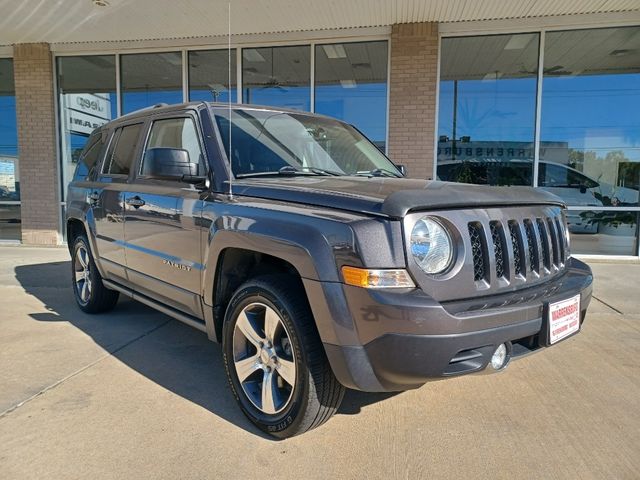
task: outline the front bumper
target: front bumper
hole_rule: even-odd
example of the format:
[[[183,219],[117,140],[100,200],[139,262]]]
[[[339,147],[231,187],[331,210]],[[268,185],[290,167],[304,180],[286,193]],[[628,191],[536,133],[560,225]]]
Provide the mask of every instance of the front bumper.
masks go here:
[[[543,317],[544,305],[580,294],[580,320],[582,325],[592,295],[592,277],[590,267],[578,260],[571,257],[564,273],[543,284],[514,292],[467,300],[439,303],[419,290],[407,291],[392,291],[370,290],[340,285],[343,297],[339,299],[336,290],[327,302],[326,312],[334,319],[332,327],[318,325],[329,361],[338,380],[347,387],[367,391],[395,391],[416,388],[430,380],[481,371],[485,369],[495,348],[502,343],[512,343],[512,359],[545,346],[545,322]],[[325,294],[336,288],[334,284],[323,289]]]

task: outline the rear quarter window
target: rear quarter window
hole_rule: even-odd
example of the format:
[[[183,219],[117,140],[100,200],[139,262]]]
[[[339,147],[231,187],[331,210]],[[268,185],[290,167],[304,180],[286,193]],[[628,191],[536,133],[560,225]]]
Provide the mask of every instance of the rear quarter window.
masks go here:
[[[114,138],[113,143],[116,145],[110,149],[110,157],[105,160],[103,168],[103,173],[111,175],[128,175],[136,154],[140,139],[140,134],[142,130],[143,123],[128,125],[118,129]]]
[[[73,181],[84,181],[94,179],[98,168],[99,162],[104,153],[105,148],[107,143],[108,135],[106,131],[102,131],[98,132],[94,132],[89,138],[79,158],[74,174]]]

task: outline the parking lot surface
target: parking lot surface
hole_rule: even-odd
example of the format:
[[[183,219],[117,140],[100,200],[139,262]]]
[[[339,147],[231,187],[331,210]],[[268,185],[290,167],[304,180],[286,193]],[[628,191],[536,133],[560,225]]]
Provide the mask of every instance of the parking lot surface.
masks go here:
[[[240,414],[226,382],[219,346],[208,341],[205,335],[135,302],[122,299],[114,312],[96,316],[85,315],[75,306],[70,287],[70,266],[66,248],[0,247],[0,479],[202,478],[368,478],[543,478],[547,479],[640,478],[640,264],[592,264],[595,275],[594,297],[582,332],[558,346],[517,361],[500,374],[471,376],[430,383],[420,389],[392,395],[348,392],[339,413],[323,427],[298,437],[279,442],[261,434]]]

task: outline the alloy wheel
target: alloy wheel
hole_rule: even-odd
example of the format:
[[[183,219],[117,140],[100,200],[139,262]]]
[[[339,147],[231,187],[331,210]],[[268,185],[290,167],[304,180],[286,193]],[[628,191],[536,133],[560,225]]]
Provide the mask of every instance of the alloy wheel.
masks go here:
[[[86,303],[89,301],[92,288],[92,282],[90,265],[89,254],[85,246],[81,245],[77,248],[74,260],[74,279],[78,296],[81,302]]]
[[[272,307],[256,301],[244,307],[238,316],[233,333],[233,361],[238,380],[246,396],[257,409],[266,414],[277,414],[287,406],[292,398],[296,381],[296,362],[287,328],[280,316]]]

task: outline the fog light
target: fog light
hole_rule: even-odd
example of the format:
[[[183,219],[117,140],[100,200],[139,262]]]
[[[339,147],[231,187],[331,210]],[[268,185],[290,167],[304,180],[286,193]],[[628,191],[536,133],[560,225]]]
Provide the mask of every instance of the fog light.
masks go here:
[[[504,368],[507,364],[509,360],[509,354],[507,346],[505,343],[499,345],[492,355],[490,363],[492,368],[495,370],[500,370]]]

